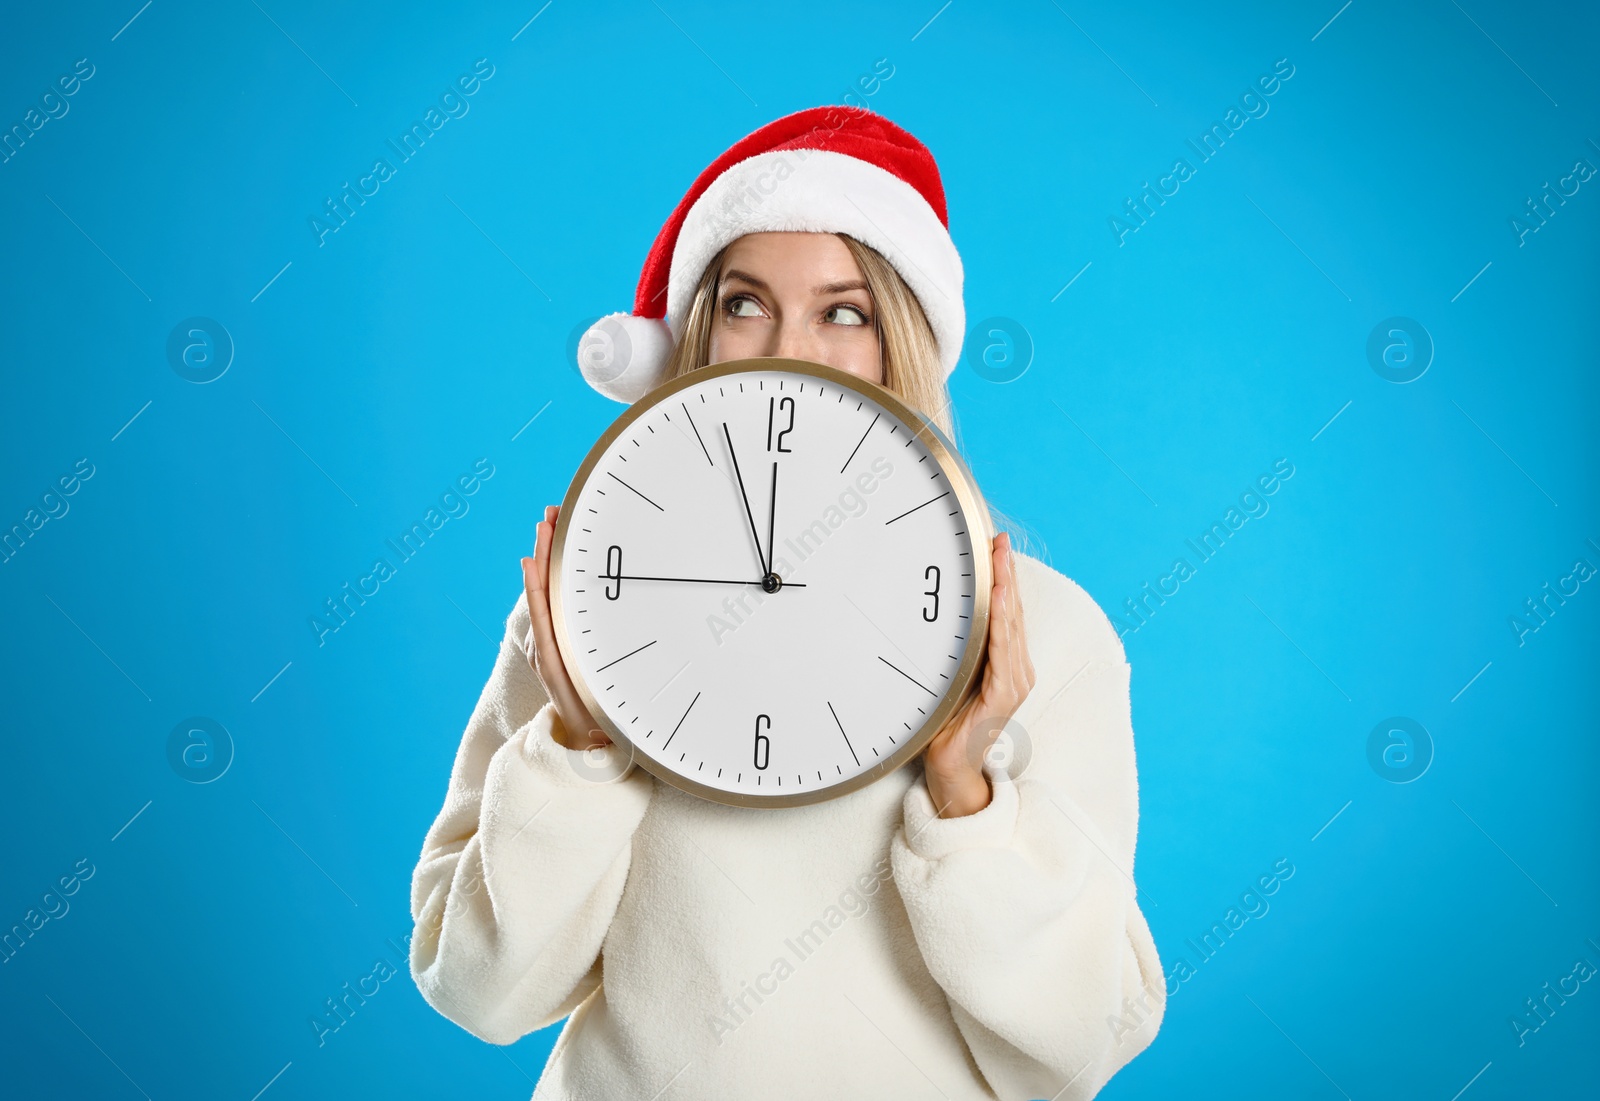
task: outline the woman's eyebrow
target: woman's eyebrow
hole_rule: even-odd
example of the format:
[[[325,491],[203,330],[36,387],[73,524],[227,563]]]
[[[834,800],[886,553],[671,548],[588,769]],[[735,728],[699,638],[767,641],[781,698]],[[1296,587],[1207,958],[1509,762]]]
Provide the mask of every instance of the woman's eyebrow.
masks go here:
[[[722,281],[739,280],[754,286],[763,291],[770,291],[769,284],[749,274],[737,269],[729,269],[722,274]]]
[[[840,293],[858,289],[865,290],[869,289],[866,281],[857,279],[846,281],[828,283],[815,287],[813,293],[819,295]],[[767,283],[748,273],[735,269],[729,269],[723,273],[722,280],[727,281],[736,279],[749,284],[765,292],[770,292],[771,288]]]

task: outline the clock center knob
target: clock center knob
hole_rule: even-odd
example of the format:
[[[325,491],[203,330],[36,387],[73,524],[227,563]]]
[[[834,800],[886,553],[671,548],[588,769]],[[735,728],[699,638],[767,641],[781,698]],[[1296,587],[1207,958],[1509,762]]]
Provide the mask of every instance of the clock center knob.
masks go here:
[[[774,593],[780,589],[782,585],[782,579],[775,573],[769,572],[762,578],[761,583],[764,592],[769,594]]]

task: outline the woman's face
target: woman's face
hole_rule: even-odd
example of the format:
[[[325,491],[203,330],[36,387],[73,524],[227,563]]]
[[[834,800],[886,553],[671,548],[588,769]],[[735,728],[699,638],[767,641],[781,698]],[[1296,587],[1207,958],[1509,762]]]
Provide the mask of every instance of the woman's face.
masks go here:
[[[709,364],[751,357],[778,356],[823,363],[882,385],[883,377],[875,306],[858,265],[842,240],[832,233],[792,232],[762,232],[739,237],[724,253],[718,284],[717,316],[712,329]]]

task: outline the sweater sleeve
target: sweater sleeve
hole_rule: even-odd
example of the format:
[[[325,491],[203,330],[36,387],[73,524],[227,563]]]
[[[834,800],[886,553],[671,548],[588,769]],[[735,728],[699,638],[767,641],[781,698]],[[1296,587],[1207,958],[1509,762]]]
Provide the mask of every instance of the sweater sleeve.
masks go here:
[[[488,1043],[507,1044],[565,1017],[601,983],[601,946],[621,896],[630,865],[632,838],[654,792],[650,775],[628,763],[617,745],[586,751],[567,750],[553,739],[554,710],[524,648],[530,621],[524,595],[510,613],[494,669],[471,715],[454,761],[444,804],[426,835],[410,888],[414,930],[409,965],[423,998],[443,1015]]]
[[[1039,680],[1016,716],[1014,759],[1006,766],[984,766],[993,791],[989,805],[970,815],[939,819],[922,775],[908,789],[903,802],[904,828],[891,839],[892,869],[922,956],[943,991],[975,1062],[1000,1101],[1091,1099],[1114,1074],[1150,1044],[1165,1013],[1166,989],[1162,967],[1132,879],[1137,800],[1128,696],[1129,669],[1115,636],[1075,669],[1055,668],[1052,681]]]

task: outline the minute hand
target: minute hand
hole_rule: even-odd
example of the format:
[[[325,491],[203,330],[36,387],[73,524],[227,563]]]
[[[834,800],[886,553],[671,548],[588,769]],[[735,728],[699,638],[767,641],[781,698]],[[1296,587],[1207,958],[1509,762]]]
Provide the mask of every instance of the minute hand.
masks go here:
[[[772,477],[771,494],[769,500],[769,531],[767,547],[767,560],[765,564],[765,573],[770,576],[773,572],[773,566],[775,547],[775,523],[776,487],[778,468],[778,464],[775,459],[772,466]]]
[[[735,469],[747,517],[757,553],[758,563],[764,573],[770,572],[767,565],[767,559],[762,550],[758,532],[749,503],[736,455],[726,421],[723,424],[724,432]]]

